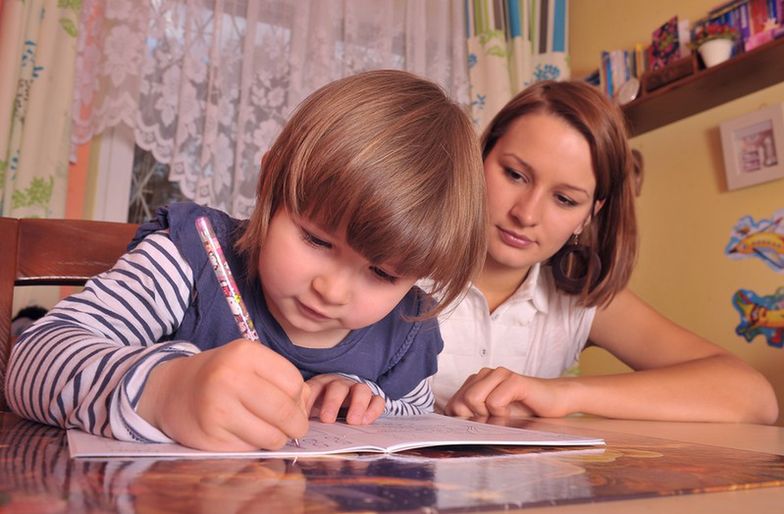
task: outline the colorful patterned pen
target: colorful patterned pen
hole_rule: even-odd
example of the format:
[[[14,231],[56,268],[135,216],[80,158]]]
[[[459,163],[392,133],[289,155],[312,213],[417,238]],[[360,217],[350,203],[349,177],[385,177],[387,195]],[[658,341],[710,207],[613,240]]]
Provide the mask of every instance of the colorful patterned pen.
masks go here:
[[[241,333],[244,338],[255,341],[260,340],[225,257],[223,250],[215,234],[210,220],[204,216],[200,216],[195,222],[197,231],[201,239],[208,257],[227,302]],[[294,439],[295,445],[300,446],[298,439]]]
[[[197,231],[203,243],[205,250],[236,323],[243,337],[250,340],[259,341],[259,338],[227,262],[221,246],[215,234],[210,220],[203,216],[196,219],[196,225]]]

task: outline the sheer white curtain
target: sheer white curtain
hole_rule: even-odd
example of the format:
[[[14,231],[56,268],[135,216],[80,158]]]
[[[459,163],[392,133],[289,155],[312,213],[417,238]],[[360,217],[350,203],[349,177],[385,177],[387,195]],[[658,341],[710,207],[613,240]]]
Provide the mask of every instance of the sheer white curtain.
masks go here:
[[[453,98],[468,105],[468,81],[465,35],[465,5],[461,0],[84,0],[78,48],[73,141],[78,144],[121,122],[133,127],[137,145],[153,153],[158,161],[170,164],[170,180],[177,181],[186,197],[246,217],[252,209],[259,162],[294,107],[314,89],[334,79],[373,68],[407,69],[441,84]]]

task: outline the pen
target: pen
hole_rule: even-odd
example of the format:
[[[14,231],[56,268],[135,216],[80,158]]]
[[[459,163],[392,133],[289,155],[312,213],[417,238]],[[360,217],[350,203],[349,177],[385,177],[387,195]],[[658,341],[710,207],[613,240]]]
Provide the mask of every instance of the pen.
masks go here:
[[[210,220],[204,216],[196,218],[196,228],[220,286],[239,329],[243,337],[249,340],[260,341],[252,320],[245,305],[226,259],[222,248],[215,234]],[[299,441],[295,437],[294,441],[297,447],[301,447]]]

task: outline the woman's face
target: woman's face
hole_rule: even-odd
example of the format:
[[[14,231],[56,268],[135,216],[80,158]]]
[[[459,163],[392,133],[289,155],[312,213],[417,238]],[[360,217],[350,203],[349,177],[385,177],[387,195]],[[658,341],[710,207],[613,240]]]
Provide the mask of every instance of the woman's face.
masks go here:
[[[550,114],[538,113],[523,116],[512,123],[485,160],[484,165],[487,188],[490,225],[487,266],[521,272],[524,276],[531,266],[548,259],[565,244],[572,234],[579,233],[586,225],[594,204],[593,199],[596,185],[589,145],[582,135],[561,119]]]

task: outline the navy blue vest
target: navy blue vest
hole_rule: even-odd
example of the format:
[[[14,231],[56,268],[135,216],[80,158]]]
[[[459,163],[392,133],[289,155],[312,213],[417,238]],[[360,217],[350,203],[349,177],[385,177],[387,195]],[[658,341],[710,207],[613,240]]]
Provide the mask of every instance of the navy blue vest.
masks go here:
[[[176,203],[158,210],[154,219],[140,227],[128,249],[133,249],[146,235],[168,228],[170,237],[192,269],[194,277],[192,300],[179,327],[168,339],[192,342],[203,350],[219,347],[241,336],[215,276],[195,227],[195,219],[206,214],[211,221],[243,298],[263,343],[288,359],[299,369],[306,380],[317,374],[344,372],[376,382],[391,399],[397,399],[414,389],[417,384],[437,371],[437,354],[444,348],[436,319],[413,323],[405,320],[404,316],[414,317],[422,313],[430,300],[419,288],[413,288],[387,316],[373,325],[351,332],[333,348],[321,349],[299,347],[293,344],[267,308],[259,281],[248,279],[246,259],[233,249],[247,222],[235,219],[220,211],[190,203]]]

